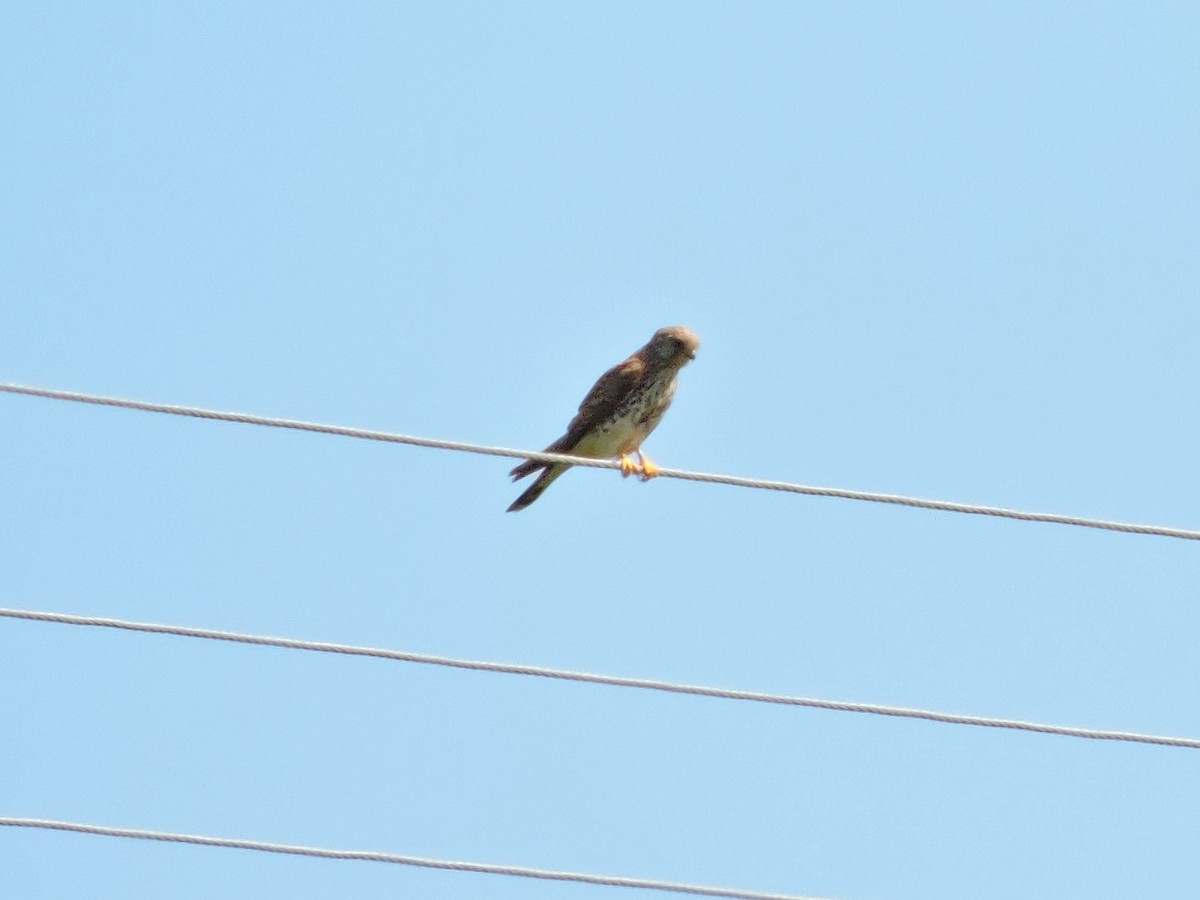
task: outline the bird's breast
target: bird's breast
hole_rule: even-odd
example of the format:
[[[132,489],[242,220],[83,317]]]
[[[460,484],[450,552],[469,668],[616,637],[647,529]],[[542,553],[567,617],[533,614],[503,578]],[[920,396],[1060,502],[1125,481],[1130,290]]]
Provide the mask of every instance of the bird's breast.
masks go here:
[[[670,403],[676,388],[676,381],[673,373],[652,379],[636,387],[618,406],[614,412],[600,423],[594,435],[594,441],[585,441],[593,446],[596,456],[614,456],[634,452],[658,424]]]

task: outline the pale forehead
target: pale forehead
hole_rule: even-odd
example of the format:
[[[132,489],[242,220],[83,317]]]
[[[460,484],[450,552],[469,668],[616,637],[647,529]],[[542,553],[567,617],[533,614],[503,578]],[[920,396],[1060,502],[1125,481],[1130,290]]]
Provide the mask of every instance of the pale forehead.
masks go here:
[[[672,326],[659,329],[654,336],[654,340],[660,340],[666,338],[673,338],[679,341],[686,346],[694,348],[699,347],[700,343],[699,338],[690,330],[681,326]]]

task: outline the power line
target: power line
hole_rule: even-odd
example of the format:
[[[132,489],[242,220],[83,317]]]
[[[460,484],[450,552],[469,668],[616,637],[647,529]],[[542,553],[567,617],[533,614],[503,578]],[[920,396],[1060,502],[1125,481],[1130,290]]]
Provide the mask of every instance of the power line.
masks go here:
[[[1194,749],[1200,749],[1200,739],[1055,725],[981,716],[953,714],[920,709],[830,700],[683,684],[656,680],[571,671],[535,666],[460,659],[411,652],[269,636],[51,612],[0,608],[0,617],[73,625],[103,627],[131,631],[224,641],[245,644],[368,657],[478,671],[541,677],[568,681],[725,699],[917,719],[945,723],[1007,729],[1080,738],[1119,741]]]
[[[44,829],[104,836],[178,843],[332,859],[379,862],[436,869],[502,875],[536,879],[574,882],[616,887],[635,888],[741,900],[822,900],[814,897],[726,888],[617,876],[611,876],[513,866],[444,860],[374,851],[341,850],[247,840],[174,833],[141,829],[121,828],[80,823],[30,818],[0,817],[0,826]]]
[[[564,462],[579,466],[618,470],[620,463],[615,461],[426,438],[379,431],[177,405],[154,403],[74,392],[0,383],[1,392],[199,418],[296,430],[447,450],[550,462]],[[1026,512],[997,507],[919,498],[901,495],[831,488],[735,476],[663,468],[658,472],[661,477],[790,493],[837,498],[1019,520],[1200,541],[1200,531],[1162,526],[1127,523],[1058,514]]]

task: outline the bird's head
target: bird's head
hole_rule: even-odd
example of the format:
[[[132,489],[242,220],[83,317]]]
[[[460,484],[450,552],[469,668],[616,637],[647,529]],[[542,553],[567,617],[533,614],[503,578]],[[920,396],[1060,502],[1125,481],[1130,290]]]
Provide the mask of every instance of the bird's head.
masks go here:
[[[694,359],[700,345],[699,338],[689,329],[679,326],[672,326],[659,329],[652,338],[647,347],[651,358],[663,365],[681,367]]]

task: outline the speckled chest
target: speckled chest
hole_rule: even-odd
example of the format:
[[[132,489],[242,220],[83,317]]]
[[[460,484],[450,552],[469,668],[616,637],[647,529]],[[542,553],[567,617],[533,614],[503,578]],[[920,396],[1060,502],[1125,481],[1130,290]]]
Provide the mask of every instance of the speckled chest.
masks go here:
[[[616,453],[633,452],[658,424],[671,402],[677,387],[676,371],[663,373],[641,385],[624,399],[612,415],[605,419],[598,429],[604,436],[604,443],[614,447]]]

